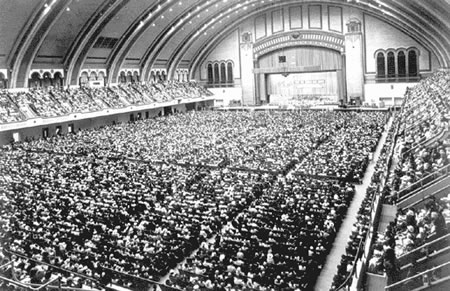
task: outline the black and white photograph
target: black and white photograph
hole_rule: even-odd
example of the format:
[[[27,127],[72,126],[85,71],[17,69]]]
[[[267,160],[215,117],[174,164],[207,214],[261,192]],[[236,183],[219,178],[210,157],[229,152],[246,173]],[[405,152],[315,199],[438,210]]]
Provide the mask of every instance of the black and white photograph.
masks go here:
[[[449,291],[450,283],[450,0],[0,0],[0,291]]]

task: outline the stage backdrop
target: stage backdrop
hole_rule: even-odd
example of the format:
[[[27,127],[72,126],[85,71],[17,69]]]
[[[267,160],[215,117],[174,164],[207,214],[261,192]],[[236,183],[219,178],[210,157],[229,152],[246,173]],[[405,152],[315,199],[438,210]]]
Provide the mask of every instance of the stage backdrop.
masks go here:
[[[270,104],[287,105],[300,105],[309,106],[307,105],[338,103],[338,79],[336,71],[328,71],[330,72],[300,73],[292,73],[286,76],[279,74],[267,74],[267,93],[270,97]]]
[[[338,104],[343,94],[343,60],[340,52],[329,49],[318,47],[295,47],[291,48],[287,48],[272,52],[259,58],[258,63],[259,93],[262,101],[268,102],[272,104],[283,105],[299,105],[330,104]]]

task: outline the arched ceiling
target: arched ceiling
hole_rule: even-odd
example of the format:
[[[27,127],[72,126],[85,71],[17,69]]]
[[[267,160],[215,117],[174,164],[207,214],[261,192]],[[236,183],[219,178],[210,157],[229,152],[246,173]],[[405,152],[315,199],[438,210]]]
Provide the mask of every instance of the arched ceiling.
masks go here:
[[[390,24],[417,40],[436,55],[442,67],[450,67],[450,0],[330,0],[324,1],[308,0],[120,0],[0,0],[0,67],[9,69],[10,87],[19,87],[26,86],[29,72],[33,68],[64,68],[67,79],[74,84],[82,68],[107,68],[109,82],[114,82],[121,68],[141,68],[144,79],[148,77],[152,68],[167,68],[170,76],[177,67],[191,68],[244,20],[275,7],[298,3],[332,3],[357,8]],[[98,43],[100,37],[104,39],[103,43]]]

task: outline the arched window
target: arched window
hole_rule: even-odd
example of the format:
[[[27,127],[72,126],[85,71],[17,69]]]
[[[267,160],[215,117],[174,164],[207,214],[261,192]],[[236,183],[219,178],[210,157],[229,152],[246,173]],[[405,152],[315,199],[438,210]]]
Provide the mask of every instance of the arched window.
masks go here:
[[[405,77],[406,75],[406,57],[404,52],[402,51],[401,50],[398,54],[397,58],[398,70],[398,77]]]
[[[159,71],[157,71],[155,77],[155,81],[158,82],[162,81],[162,79]]]
[[[395,77],[395,57],[393,52],[389,52],[387,56],[387,73],[389,78],[391,78]]]
[[[63,86],[63,79],[60,72],[56,72],[54,75],[53,81],[53,85],[58,88]]]
[[[213,71],[213,67],[212,64],[208,64],[207,69],[208,83],[210,83],[210,84],[214,83]]]
[[[102,86],[106,85],[105,84],[104,81],[105,83],[105,77],[106,77],[104,72],[100,71],[98,75],[98,81],[100,81]]]
[[[156,79],[155,72],[153,71],[151,71],[150,78],[150,82],[153,83],[157,80]]]
[[[45,72],[43,76],[42,85],[45,88],[52,86],[52,81],[51,74],[49,72]]]
[[[379,78],[383,78],[386,76],[385,61],[385,57],[384,53],[380,52],[377,55],[377,75]]]
[[[126,81],[127,83],[131,83],[133,78],[132,73],[133,72],[129,71],[127,72]]]
[[[219,66],[220,65],[216,63],[214,66],[214,83],[219,83],[220,81]]]
[[[4,89],[7,88],[6,79],[6,78],[3,73],[0,73],[0,89]]]
[[[166,81],[166,74],[163,70],[161,73],[161,79],[162,81]]]
[[[226,71],[226,67],[225,63],[221,63],[220,67],[221,83],[225,83],[227,82]]]
[[[139,82],[140,78],[139,76],[139,72],[137,71],[136,70],[133,74],[133,80],[131,81],[135,82]]]
[[[120,74],[119,78],[119,82],[122,83],[126,83],[126,76],[124,71],[123,70]]]
[[[89,81],[96,81],[97,79],[97,73],[94,71],[93,70],[90,74],[89,79]]]
[[[87,72],[82,72],[81,76],[80,77],[80,81],[79,81],[81,86],[85,86],[88,82],[89,79],[88,74]]]
[[[416,51],[412,50],[408,52],[408,75],[413,77],[417,76],[418,72],[417,60],[417,56]]]
[[[233,71],[233,66],[232,62],[228,62],[227,67],[227,81],[228,83],[232,83],[234,82]]]

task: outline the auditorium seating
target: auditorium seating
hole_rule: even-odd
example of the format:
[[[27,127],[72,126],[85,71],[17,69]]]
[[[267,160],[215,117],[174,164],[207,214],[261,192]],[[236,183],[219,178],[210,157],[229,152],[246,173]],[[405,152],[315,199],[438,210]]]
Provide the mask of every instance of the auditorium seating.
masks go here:
[[[0,122],[3,123],[15,122],[23,120],[25,118],[23,114],[18,107],[12,100],[10,96],[6,90],[1,90],[0,93]]]
[[[382,191],[386,191],[383,186],[386,181],[386,174],[391,164],[390,158],[394,149],[396,132],[398,127],[398,119],[395,119],[389,129],[385,143],[380,153],[369,187],[367,188],[366,195],[358,211],[347,245],[345,254],[342,255],[340,264],[338,267],[337,274],[334,276],[332,286],[330,290],[338,290],[343,287],[349,286],[354,282],[351,276],[354,272],[358,261],[364,254],[366,244],[370,245],[371,234],[367,232],[372,232],[377,225],[373,225],[373,219],[377,214],[376,209],[382,195]]]
[[[211,92],[194,82],[183,83],[175,81],[167,81],[163,83],[145,84],[132,83],[124,85],[96,88],[75,88],[63,89],[59,88],[37,89],[31,89],[26,92],[10,92],[7,90],[2,90],[0,94],[0,113],[1,111],[0,123],[6,123],[22,121],[27,119],[39,117],[54,117],[66,115],[70,113],[87,112],[93,112],[109,108],[121,108],[133,105],[144,105],[159,102],[164,102],[179,99],[195,98],[211,96]]]
[[[2,247],[4,258],[15,263],[14,269],[22,281],[41,283],[58,275],[63,276],[65,285],[75,287],[90,285],[99,288],[112,284],[126,288],[143,289],[154,283],[164,290],[206,290],[214,288],[248,290],[312,289],[354,193],[354,182],[360,181],[385,125],[388,115],[378,112],[354,112],[288,111],[284,112],[193,112],[82,131],[75,134],[7,145],[0,152],[3,174],[0,181],[2,206]],[[394,118],[369,188],[360,210],[332,288],[351,285],[357,261],[368,248],[372,257],[365,258],[370,272],[388,273],[388,290],[414,288],[425,282],[439,282],[450,275],[447,224],[450,215],[449,198],[443,195],[427,197],[412,209],[400,209],[396,219],[376,235],[378,204],[399,202],[399,191],[412,188],[400,178],[406,175],[417,181],[448,164],[447,114],[442,108],[448,104],[445,94],[437,93],[447,86],[434,76],[420,85],[422,89],[410,89],[403,110]],[[184,84],[167,82],[156,84],[137,84],[121,87],[79,90],[79,97],[100,108],[120,107],[152,100],[161,101],[206,94],[201,88]],[[49,116],[74,108],[62,93],[40,92],[35,95],[56,103],[47,108],[23,102],[19,106],[28,106],[36,115]],[[430,89],[423,88],[432,88],[437,105],[420,101]],[[169,274],[165,285],[156,282],[184,259],[180,268]],[[34,92],[16,99],[31,101]],[[429,130],[430,134],[416,136],[421,130]]]
[[[354,188],[350,184],[306,178],[289,178],[280,182],[270,190],[265,192],[218,234],[214,241],[201,245],[199,251],[181,268],[181,275],[173,274],[167,285],[184,289],[189,286],[208,290],[216,288],[233,288],[241,290],[259,290],[263,288],[281,290],[308,290],[313,288],[316,278],[314,274],[320,271],[346,209],[354,194]]]
[[[270,245],[261,244],[260,259],[271,249],[275,262],[281,259],[287,264],[284,273],[271,273],[270,281],[255,283],[270,286],[281,284],[313,286],[315,270],[319,270],[353,194],[353,188],[339,177],[312,177],[301,175],[285,178],[285,169],[295,156],[299,161],[308,157],[320,143],[333,134],[338,137],[348,132],[336,132],[333,125],[356,117],[351,113],[303,111],[270,113],[228,112],[194,112],[112,126],[60,136],[14,144],[4,147],[1,157],[3,175],[1,183],[6,191],[2,194],[8,210],[1,214],[8,215],[14,210],[13,219],[3,226],[5,237],[3,247],[16,256],[24,256],[59,268],[44,269],[44,276],[65,275],[65,269],[75,276],[92,278],[100,286],[111,284],[133,288],[156,281],[200,245],[205,246],[207,239],[219,233],[226,249],[234,245],[234,235],[245,237],[245,231],[238,224],[245,225],[248,219],[253,219],[255,231],[267,236]],[[384,122],[379,113],[361,112],[361,119],[371,123]],[[18,268],[23,279],[32,278],[39,281],[30,270]],[[298,255],[293,257],[283,251],[282,245],[297,249]],[[348,124],[356,135],[365,122]],[[231,230],[240,229],[237,233],[222,232],[221,227],[225,225]],[[290,236],[292,229],[300,226],[300,236]],[[294,262],[303,262],[305,268],[291,269]],[[242,156],[257,162],[258,167],[252,167]],[[71,277],[65,281],[74,286],[78,284]],[[282,214],[277,207],[289,210],[289,215]],[[227,154],[227,162],[223,162],[220,151]],[[294,274],[303,274],[301,281],[293,278]],[[307,245],[302,243],[304,238],[312,239]],[[372,149],[366,144],[368,154]],[[271,224],[272,220],[283,224]],[[249,268],[257,267],[249,262]]]
[[[450,225],[449,212],[450,214],[448,179],[448,167],[450,155],[450,145],[448,121],[449,103],[448,93],[449,85],[449,73],[438,72],[407,92],[403,108],[398,117],[400,121],[400,128],[390,170],[386,172],[388,179],[383,191],[384,203],[393,204],[398,212],[387,226],[380,226],[368,262],[369,278],[373,277],[372,273],[387,274],[387,290],[423,290],[436,287],[438,291],[450,278],[450,269],[448,262],[450,255],[448,231]],[[383,206],[382,217],[389,207]],[[370,289],[371,284],[372,280],[368,280]]]

